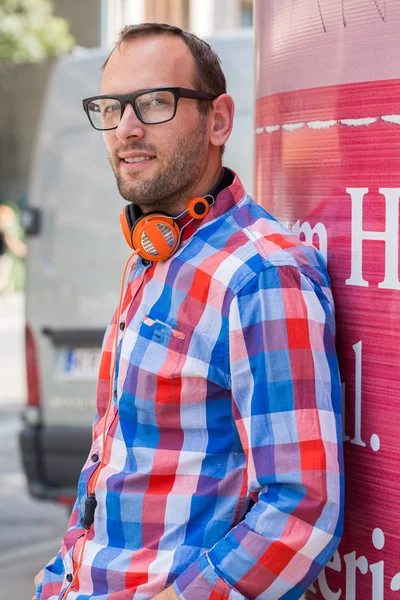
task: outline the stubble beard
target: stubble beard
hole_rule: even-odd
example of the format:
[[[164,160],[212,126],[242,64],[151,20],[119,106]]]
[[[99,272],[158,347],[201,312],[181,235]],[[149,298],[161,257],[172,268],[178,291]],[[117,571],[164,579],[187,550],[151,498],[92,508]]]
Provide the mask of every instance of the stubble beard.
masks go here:
[[[189,135],[183,136],[176,140],[174,150],[161,169],[154,178],[140,182],[122,177],[109,156],[110,163],[113,169],[120,195],[126,200],[140,206],[147,211],[159,209],[172,214],[179,208],[190,193],[190,189],[195,187],[201,176],[201,167],[205,160],[206,152],[206,140],[207,118],[200,114],[198,124]],[[123,151],[142,150],[156,155],[156,149],[152,146],[138,142]],[[118,161],[118,152],[114,159]]]

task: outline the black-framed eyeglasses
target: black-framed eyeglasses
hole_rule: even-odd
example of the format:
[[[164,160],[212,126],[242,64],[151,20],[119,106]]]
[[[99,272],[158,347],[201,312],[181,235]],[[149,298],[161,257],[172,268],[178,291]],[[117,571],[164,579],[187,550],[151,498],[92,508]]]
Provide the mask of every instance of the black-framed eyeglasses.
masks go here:
[[[124,113],[127,104],[131,105],[138,119],[144,124],[158,124],[168,122],[175,117],[179,98],[184,98],[213,101],[217,96],[195,90],[178,87],[144,89],[133,93],[118,95],[102,95],[88,98],[83,100],[83,107],[92,126],[97,130],[102,131],[116,129]]]

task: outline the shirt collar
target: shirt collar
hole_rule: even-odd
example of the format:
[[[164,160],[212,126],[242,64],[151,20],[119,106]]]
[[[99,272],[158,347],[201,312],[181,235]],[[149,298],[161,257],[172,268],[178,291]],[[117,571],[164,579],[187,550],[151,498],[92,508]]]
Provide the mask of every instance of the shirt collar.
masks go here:
[[[199,227],[214,220],[234,207],[243,197],[245,193],[243,186],[237,174],[232,170],[223,166],[221,176],[217,183],[207,194],[212,195],[214,199],[214,203],[210,208],[208,215],[203,219],[193,219],[187,214],[176,221],[181,229],[187,223],[189,224],[182,230],[181,242],[186,241],[191,238]],[[144,215],[139,206],[135,205],[133,206],[135,221]]]
[[[236,205],[243,197],[245,193],[243,186],[238,176],[233,170],[223,167],[223,174],[216,186],[207,193],[214,197],[214,204],[211,206],[208,214],[204,219],[194,220],[190,222],[191,216],[185,216],[185,221],[190,223],[182,230],[181,243],[191,238],[199,227],[209,223],[226,213]],[[186,223],[179,221],[180,228]]]

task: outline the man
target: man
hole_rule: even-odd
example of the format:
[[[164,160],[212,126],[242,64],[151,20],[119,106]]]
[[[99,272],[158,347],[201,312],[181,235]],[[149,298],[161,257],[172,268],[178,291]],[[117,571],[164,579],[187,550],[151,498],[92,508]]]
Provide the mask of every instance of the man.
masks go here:
[[[106,332],[100,369],[92,448],[79,480],[77,501],[59,554],[37,578],[37,600],[73,599],[122,600],[218,600],[300,598],[338,546],[342,530],[341,394],[334,340],[334,311],[327,273],[319,252],[299,241],[246,194],[238,176],[221,164],[222,149],[231,132],[234,108],[218,59],[208,45],[192,35],[167,25],[145,24],[126,28],[104,67],[101,95],[83,101],[92,126],[103,131],[105,144],[121,195],[135,208],[134,220],[147,215],[156,220],[155,210],[174,216],[181,235],[177,249],[162,261],[148,239],[146,249],[158,257],[150,261],[145,253],[134,257],[118,321],[116,314]],[[188,204],[192,198],[206,198],[210,213],[197,220],[188,215]],[[118,351],[112,353],[115,334]]]

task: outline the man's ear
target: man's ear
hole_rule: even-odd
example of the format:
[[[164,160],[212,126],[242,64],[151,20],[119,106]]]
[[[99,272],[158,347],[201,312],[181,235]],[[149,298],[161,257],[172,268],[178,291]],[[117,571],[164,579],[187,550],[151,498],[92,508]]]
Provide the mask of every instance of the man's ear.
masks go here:
[[[213,108],[211,122],[210,143],[215,146],[223,146],[229,138],[233,126],[234,108],[234,102],[231,96],[227,94],[222,94],[213,101]]]

